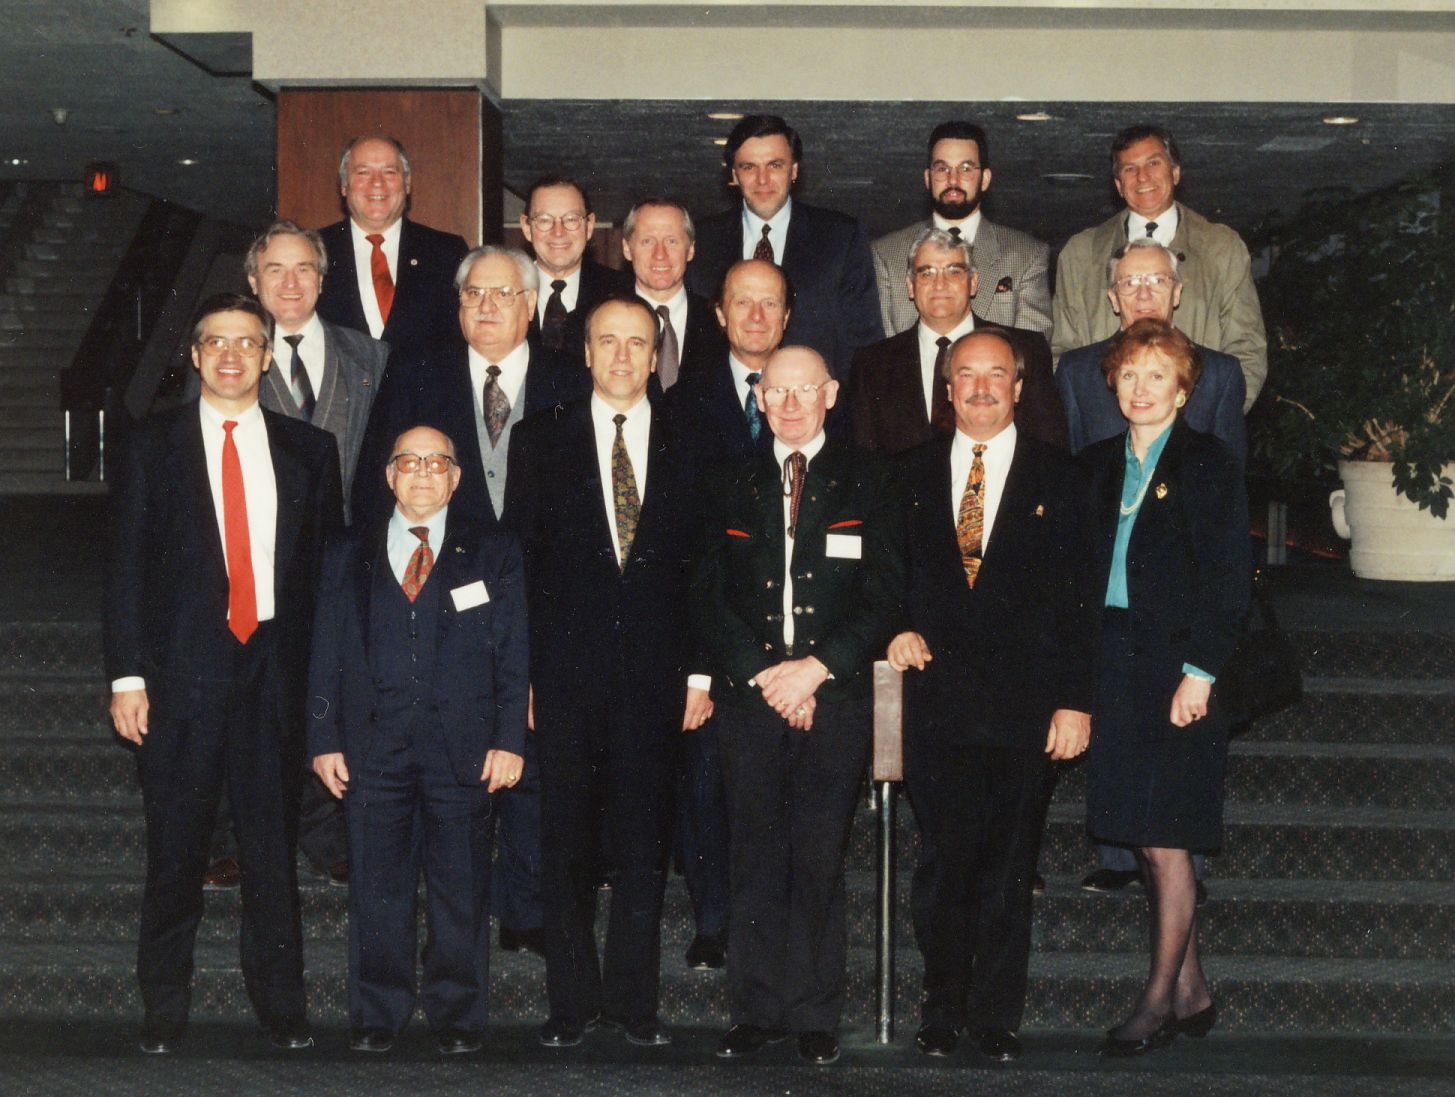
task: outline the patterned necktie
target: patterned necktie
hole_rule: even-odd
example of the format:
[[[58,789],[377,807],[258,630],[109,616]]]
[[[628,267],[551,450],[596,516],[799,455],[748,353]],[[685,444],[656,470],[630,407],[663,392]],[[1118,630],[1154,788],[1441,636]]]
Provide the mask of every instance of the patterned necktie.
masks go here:
[[[787,534],[790,538],[796,537],[801,502],[806,471],[807,459],[801,451],[795,451],[784,461],[784,494],[790,498],[789,519]]]
[[[370,260],[371,275],[382,320],[386,325],[391,312],[395,289],[394,283],[389,270],[388,260],[382,249],[384,238],[382,234],[368,234],[365,238],[373,247]]]
[[[626,415],[619,413],[613,417],[616,429],[611,455],[612,483],[616,525],[620,547],[620,566],[624,571],[636,531],[641,508],[633,469],[623,435],[623,426],[626,420]]]
[[[760,437],[762,426],[762,419],[754,391],[761,379],[761,372],[752,372],[747,375],[748,392],[744,404],[744,411],[752,441],[756,443]]]
[[[225,435],[221,461],[225,551],[229,585],[228,614],[230,630],[240,643],[246,644],[258,625],[255,579],[253,572],[245,490],[239,454],[233,434],[238,422],[229,420],[222,423]]]
[[[960,501],[956,529],[962,564],[968,585],[973,589],[982,560],[982,540],[984,520],[984,494],[985,472],[982,455],[986,448],[985,444],[974,444],[972,448],[973,460]]]
[[[662,326],[657,358],[657,371],[663,390],[670,388],[678,380],[680,360],[680,347],[678,339],[671,322],[669,307],[665,304],[658,304],[655,309],[661,319]]]
[[[491,363],[486,369],[487,377],[482,389],[482,406],[484,419],[492,449],[496,448],[510,415],[511,404],[499,385],[500,367]]]
[[[774,251],[770,238],[770,227],[767,223],[762,226],[762,234],[760,239],[757,243],[752,258],[756,260],[765,261],[771,263],[775,262]]]
[[[433,553],[428,543],[429,531],[427,526],[410,527],[409,532],[417,537],[420,543],[414,550],[406,565],[401,582],[402,589],[409,600],[414,602],[429,576],[434,560]]]
[[[541,329],[542,343],[551,350],[560,350],[564,342],[564,334],[568,316],[564,303],[563,292],[567,285],[566,280],[556,279],[551,282],[552,291],[546,303]]]
[[[1153,237],[1158,226],[1156,221],[1149,221],[1146,225],[1146,229],[1145,234],[1147,238]]]
[[[939,336],[936,341],[937,350],[934,368],[931,401],[932,410],[930,418],[932,430],[939,434],[948,436],[953,433],[955,427],[954,410],[949,400],[946,381],[942,373],[942,368],[952,341],[946,336]]]
[[[303,338],[303,334],[285,335],[284,339],[292,349],[291,380],[294,395],[301,415],[304,420],[311,423],[316,405],[315,395],[305,367],[299,354],[298,347]]]

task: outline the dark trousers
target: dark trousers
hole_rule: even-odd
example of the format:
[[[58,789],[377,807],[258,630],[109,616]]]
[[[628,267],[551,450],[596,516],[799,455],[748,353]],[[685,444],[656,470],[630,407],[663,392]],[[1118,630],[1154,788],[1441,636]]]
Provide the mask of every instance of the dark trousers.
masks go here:
[[[252,1006],[264,1024],[302,1019],[306,1012],[294,844],[301,745],[283,743],[270,675],[274,631],[268,621],[242,646],[225,631],[217,640],[216,676],[189,688],[149,682],[150,727],[138,754],[147,830],[147,867],[140,928],[137,970],[146,1013],[157,1019],[183,1023],[189,1014],[195,938],[203,907],[202,880],[219,799],[224,787],[232,804],[241,873],[242,922],[240,940],[241,967]]]
[[[1036,751],[958,744],[936,738],[934,748],[918,747],[907,761],[906,786],[921,833],[921,857],[911,882],[913,928],[925,962],[922,1021],[948,1027],[1019,1029],[1024,1009],[1032,918],[1031,879],[1040,845],[1046,754]]]
[[[423,955],[422,1009],[433,1031],[482,1031],[488,1018],[489,906],[493,818],[491,799],[483,783],[459,784],[436,732],[422,722],[413,726],[380,727],[373,737],[370,763],[354,769],[345,801],[351,868],[349,910],[349,1010],[351,1027],[397,1033],[407,1024],[416,999],[417,899],[421,870],[425,879],[427,940]]]
[[[522,778],[516,785],[497,794],[497,859],[492,894],[492,908],[502,927],[518,931],[539,929],[543,923],[543,905],[541,889],[541,826],[539,746],[535,733],[528,731],[524,740]]]
[[[730,924],[728,978],[732,1022],[800,1032],[837,1030],[844,1002],[847,937],[845,912],[844,865],[852,822],[872,740],[870,699],[818,702],[811,731],[793,730],[760,699],[726,698],[717,711],[723,743],[730,826]]]
[[[594,712],[571,700],[554,704],[537,689],[536,720],[541,762],[542,886],[548,995],[551,1017],[582,1025],[598,1016],[629,1024],[656,1021],[659,1000],[660,927],[668,843],[674,728],[632,718],[625,703],[604,703]],[[605,866],[612,890],[604,953],[598,958],[595,934],[597,886]],[[610,851],[609,863],[603,860],[603,843]]]
[[[694,911],[696,934],[724,938],[727,930],[728,898],[728,821],[718,720],[709,719],[702,727],[682,735],[677,787],[677,834],[684,875]]]
[[[299,794],[297,847],[317,873],[326,875],[334,864],[347,859],[347,834],[342,805],[327,789],[309,767],[305,766],[298,784]],[[237,840],[230,825],[231,813],[225,789],[210,843],[209,858],[214,861],[224,857],[235,857],[237,853]]]

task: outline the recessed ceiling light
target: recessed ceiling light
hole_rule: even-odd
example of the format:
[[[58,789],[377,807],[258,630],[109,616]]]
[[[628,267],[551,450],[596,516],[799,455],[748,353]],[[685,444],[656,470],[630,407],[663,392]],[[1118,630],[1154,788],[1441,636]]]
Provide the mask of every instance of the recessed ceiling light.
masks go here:
[[[745,116],[739,112],[719,111],[717,112],[709,112],[706,116],[710,119],[721,121],[739,121]]]
[[[177,160],[176,163],[181,166],[194,166],[198,164],[198,160],[191,158],[183,158]]]
[[[1041,175],[1045,182],[1055,185],[1076,185],[1093,181],[1093,176],[1085,173],[1065,172],[1054,172]]]
[[[726,138],[713,138],[712,143],[717,146],[724,146],[728,143]]]
[[[6,159],[0,162],[8,166],[24,166],[28,164],[30,160],[23,158],[16,157]]]
[[[176,115],[180,112],[179,108],[170,106],[154,107],[154,113],[159,116],[172,116]]]
[[[1044,122],[1054,120],[1054,116],[1044,111],[1037,111],[1030,113],[1025,113],[1016,115],[1017,121],[1030,122]]]
[[[1332,115],[1323,118],[1323,123],[1331,125],[1350,125],[1357,124],[1360,120],[1358,116],[1340,115]]]

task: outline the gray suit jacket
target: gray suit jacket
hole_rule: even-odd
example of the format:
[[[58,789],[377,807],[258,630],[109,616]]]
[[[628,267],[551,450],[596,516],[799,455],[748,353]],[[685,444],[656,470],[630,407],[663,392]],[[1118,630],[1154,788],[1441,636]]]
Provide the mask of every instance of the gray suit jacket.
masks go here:
[[[322,321],[325,334],[325,359],[321,391],[315,394],[316,401],[312,424],[332,433],[337,440],[342,474],[345,521],[351,520],[349,509],[350,493],[370,412],[388,359],[389,345],[352,329]],[[289,381],[281,369],[270,369],[263,377],[260,389],[260,403],[266,408],[292,418],[301,418]]]
[[[1195,343],[1236,357],[1244,373],[1246,388],[1244,411],[1251,407],[1261,389],[1267,373],[1267,347],[1264,325],[1246,246],[1233,229],[1207,220],[1178,202],[1179,220],[1171,250],[1178,254],[1183,286],[1180,304],[1172,320]],[[1125,209],[1099,225],[1077,234],[1065,245],[1058,258],[1052,348],[1057,362],[1064,351],[1096,343],[1116,333],[1120,324],[1106,297],[1106,264],[1116,250],[1127,243]]]
[[[1049,247],[1026,233],[990,222],[982,216],[973,247],[973,262],[979,274],[979,287],[973,311],[989,323],[1037,331],[1049,339],[1052,325],[1051,298],[1048,281]],[[921,232],[934,223],[928,219],[879,238],[871,244],[885,333],[890,336],[914,326],[919,316],[906,291],[906,273],[910,247]]]

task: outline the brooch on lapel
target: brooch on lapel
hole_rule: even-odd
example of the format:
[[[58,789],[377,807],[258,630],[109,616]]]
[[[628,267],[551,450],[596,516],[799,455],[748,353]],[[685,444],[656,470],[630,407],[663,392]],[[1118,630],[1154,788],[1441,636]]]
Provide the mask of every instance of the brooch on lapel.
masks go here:
[[[362,387],[371,387],[371,380],[367,377],[363,377],[365,378],[361,378],[361,383]]]
[[[741,538],[748,539],[752,538],[750,534],[741,530],[733,528],[727,528],[725,531],[726,535]]]
[[[1039,518],[1044,516],[1045,508],[1043,504],[1037,504],[1034,511],[1034,515]]]
[[[830,524],[827,528],[831,530],[850,527],[859,526],[863,525],[863,520],[859,519],[847,519]]]
[[[1010,292],[1013,286],[1012,277],[1008,275],[1001,278],[997,283],[995,289],[995,293]]]
[[[1169,493],[1169,489],[1166,483],[1162,482],[1157,484],[1154,490],[1155,497],[1159,500],[1165,499]]]

